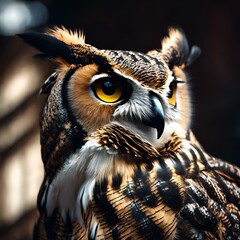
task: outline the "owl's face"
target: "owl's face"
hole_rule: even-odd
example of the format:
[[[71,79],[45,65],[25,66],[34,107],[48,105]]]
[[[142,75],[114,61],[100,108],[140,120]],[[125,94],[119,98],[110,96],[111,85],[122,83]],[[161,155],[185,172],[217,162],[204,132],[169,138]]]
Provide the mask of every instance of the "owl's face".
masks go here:
[[[125,129],[127,134],[135,136],[145,143],[160,149],[176,135],[179,139],[185,138],[190,125],[191,111],[188,88],[188,82],[183,69],[193,61],[199,55],[198,47],[193,47],[190,53],[186,37],[181,30],[171,28],[168,35],[162,41],[161,49],[150,51],[146,54],[130,51],[100,50],[85,43],[84,37],[76,32],[70,32],[63,28],[57,28],[45,34],[31,33],[22,35],[23,39],[41,51],[43,56],[51,58],[59,64],[59,68],[43,85],[41,92],[49,94],[42,111],[40,123],[41,133],[42,157],[47,175],[54,176],[57,171],[66,161],[71,154],[82,147],[89,138],[103,128],[111,124],[119,126],[119,129]],[[114,141],[110,145],[115,146]],[[128,141],[123,139],[120,141]]]
[[[100,68],[98,64],[94,63],[78,68],[72,75],[67,87],[67,93],[69,104],[74,116],[88,134],[88,135],[105,125],[113,122],[119,124],[145,139],[155,146],[160,146],[167,141],[172,134],[176,133],[182,136],[188,127],[190,116],[190,111],[184,112],[184,110],[190,108],[182,105],[190,104],[188,99],[179,96],[188,96],[186,79],[181,70],[177,71],[171,71],[165,62],[152,66],[153,60],[148,55],[138,54],[139,59],[137,63],[128,56],[136,53],[122,52],[117,52],[122,55],[123,61],[132,61],[136,66],[136,71],[141,70],[141,72],[136,74],[132,73],[133,69],[129,69],[125,67],[119,62],[114,61],[110,58],[108,61],[109,66]],[[155,80],[149,81],[141,77],[145,75]],[[109,57],[109,52],[103,52]],[[151,68],[153,68],[153,72],[150,72]]]
[[[45,35],[25,35],[24,39],[57,61],[60,65],[59,69],[51,81],[52,88],[49,95],[54,93],[54,89],[61,80],[66,83],[62,84],[62,90],[65,94],[66,101],[71,113],[75,119],[82,127],[85,132],[89,135],[105,125],[113,122],[122,126],[139,135],[144,139],[156,146],[162,146],[174,134],[184,137],[189,126],[190,122],[190,105],[188,89],[188,83],[185,75],[182,69],[193,59],[197,51],[193,51],[189,54],[188,44],[183,32],[177,29],[169,29],[169,35],[163,39],[161,50],[154,50],[144,54],[136,52],[126,51],[122,51],[100,50],[85,43],[84,37],[76,33],[69,32],[65,29],[56,28]]]

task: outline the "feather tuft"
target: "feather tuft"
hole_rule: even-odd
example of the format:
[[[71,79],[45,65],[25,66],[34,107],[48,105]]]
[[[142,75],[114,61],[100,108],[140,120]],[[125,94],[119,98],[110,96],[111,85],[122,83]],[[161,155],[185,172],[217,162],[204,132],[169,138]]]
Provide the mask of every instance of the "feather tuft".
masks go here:
[[[60,27],[55,27],[51,29],[48,30],[47,33],[48,34],[64,42],[69,45],[76,44],[85,44],[85,37],[82,31],[78,30],[73,31],[66,28],[62,26]]]
[[[161,51],[164,57],[164,59],[168,64],[170,68],[170,69],[174,66],[178,66],[185,65],[188,57],[189,55],[189,46],[185,34],[182,29],[178,28],[170,27],[168,30],[168,36],[164,37],[162,41],[162,47]]]

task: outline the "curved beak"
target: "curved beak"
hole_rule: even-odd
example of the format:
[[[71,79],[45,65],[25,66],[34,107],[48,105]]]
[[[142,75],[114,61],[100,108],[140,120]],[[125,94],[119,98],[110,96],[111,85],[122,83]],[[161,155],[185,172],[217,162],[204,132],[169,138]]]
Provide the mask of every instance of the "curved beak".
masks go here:
[[[150,92],[149,95],[152,104],[151,111],[151,116],[148,118],[143,120],[143,123],[146,125],[157,129],[157,138],[159,139],[163,132],[165,124],[164,118],[164,114],[162,105],[158,97],[154,92]]]

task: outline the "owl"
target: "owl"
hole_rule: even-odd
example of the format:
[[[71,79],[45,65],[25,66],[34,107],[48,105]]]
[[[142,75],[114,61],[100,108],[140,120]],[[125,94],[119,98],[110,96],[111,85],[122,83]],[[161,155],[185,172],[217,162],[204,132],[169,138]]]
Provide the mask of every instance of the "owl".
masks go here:
[[[208,154],[198,142],[191,130],[191,98],[189,92],[189,79],[184,69],[198,57],[200,50],[197,46],[190,47],[182,29],[170,27],[167,35],[162,39],[161,48],[144,53],[131,51],[103,50],[87,44],[83,35],[79,32],[70,31],[62,27],[52,29],[45,33],[25,33],[20,35],[26,42],[40,51],[40,56],[50,59],[58,64],[57,70],[46,80],[41,89],[41,93],[47,95],[40,118],[41,151],[45,174],[39,193],[37,202],[39,214],[33,233],[33,239],[145,239],[181,240],[192,239],[240,239],[240,169]]]

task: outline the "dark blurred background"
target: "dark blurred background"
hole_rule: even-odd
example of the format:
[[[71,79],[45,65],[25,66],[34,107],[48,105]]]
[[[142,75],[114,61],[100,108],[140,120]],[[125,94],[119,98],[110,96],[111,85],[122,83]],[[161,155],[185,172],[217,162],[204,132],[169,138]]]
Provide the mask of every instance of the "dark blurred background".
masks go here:
[[[240,155],[240,33],[240,9],[238,1],[184,1],[174,0],[170,1],[152,0],[117,0],[113,1],[107,0],[98,1],[50,0],[34,1],[0,0],[0,239],[30,239],[32,227],[37,214],[35,209],[36,197],[43,176],[39,142],[38,116],[45,97],[38,96],[38,90],[43,82],[56,66],[49,62],[31,58],[37,52],[17,38],[15,34],[27,31],[43,31],[48,27],[57,26],[63,26],[73,29],[82,29],[86,36],[86,42],[100,48],[133,50],[143,52],[160,47],[160,40],[166,32],[168,26],[175,25],[181,26],[185,31],[191,45],[196,44],[202,49],[202,56],[191,66],[187,70],[191,78],[191,84],[194,116],[192,126],[196,135],[206,150],[213,155],[235,164],[239,165]]]

